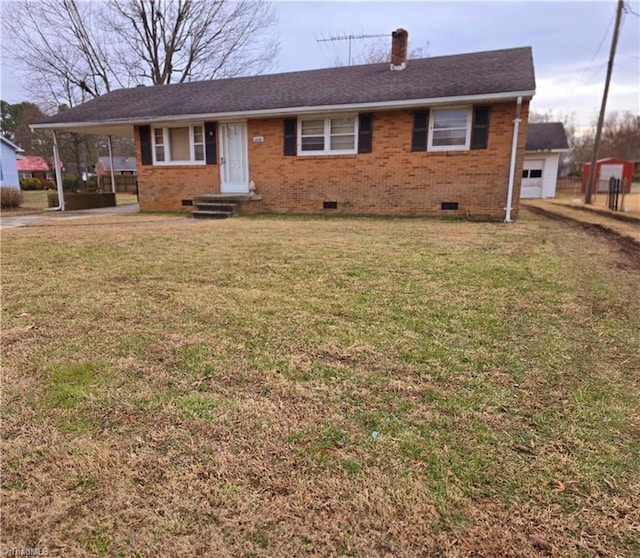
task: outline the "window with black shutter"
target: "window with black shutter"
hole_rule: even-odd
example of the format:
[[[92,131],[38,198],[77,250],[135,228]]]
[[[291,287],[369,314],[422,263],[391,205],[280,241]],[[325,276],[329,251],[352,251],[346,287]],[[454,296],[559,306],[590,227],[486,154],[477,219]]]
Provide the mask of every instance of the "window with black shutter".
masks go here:
[[[206,164],[214,165],[217,164],[217,127],[215,122],[205,122],[204,127],[205,142]]]
[[[427,151],[427,145],[428,129],[429,113],[428,109],[423,111],[418,111],[414,112],[414,117],[412,138],[411,151]]]
[[[295,156],[297,153],[297,119],[293,118],[288,119],[284,119],[284,156]]]
[[[358,139],[358,153],[371,153],[372,151],[373,114],[359,114]]]
[[[491,111],[490,107],[475,107],[473,114],[473,121],[470,148],[473,149],[486,149],[488,145],[489,124]]]
[[[147,125],[139,127],[139,132],[141,151],[141,165],[153,165],[151,138],[151,127]]]

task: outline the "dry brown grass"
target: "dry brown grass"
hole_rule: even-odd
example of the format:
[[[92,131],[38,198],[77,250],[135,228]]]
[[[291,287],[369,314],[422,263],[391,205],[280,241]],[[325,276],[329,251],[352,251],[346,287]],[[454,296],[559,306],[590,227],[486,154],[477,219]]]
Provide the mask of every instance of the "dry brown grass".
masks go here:
[[[2,549],[47,548],[52,554],[98,556],[204,555],[209,556],[444,556],[448,557],[633,556],[639,553],[640,452],[637,269],[631,255],[583,231],[528,215],[514,226],[407,219],[238,218],[220,223],[150,215],[66,221],[2,233],[3,306]]]

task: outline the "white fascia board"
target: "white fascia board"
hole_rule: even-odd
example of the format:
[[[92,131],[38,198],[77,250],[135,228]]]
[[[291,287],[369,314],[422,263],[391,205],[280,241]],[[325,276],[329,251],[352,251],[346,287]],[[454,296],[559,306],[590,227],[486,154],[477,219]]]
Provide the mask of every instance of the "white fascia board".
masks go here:
[[[525,151],[525,155],[530,154],[535,154],[556,153],[561,153],[570,151],[569,147],[564,149],[551,149],[531,150],[527,150]]]
[[[24,153],[24,149],[23,149],[12,142],[3,136],[0,136],[0,140],[6,144],[11,148],[17,153]]]
[[[308,106],[247,111],[195,114],[113,120],[99,120],[88,122],[80,122],[41,124],[31,124],[32,129],[73,129],[101,126],[143,125],[157,123],[212,120],[221,121],[255,118],[310,114],[363,111],[368,110],[388,110],[429,106],[484,102],[503,102],[511,100],[515,100],[519,97],[530,98],[535,94],[535,89],[530,91],[508,92],[490,94],[405,100],[334,105]]]

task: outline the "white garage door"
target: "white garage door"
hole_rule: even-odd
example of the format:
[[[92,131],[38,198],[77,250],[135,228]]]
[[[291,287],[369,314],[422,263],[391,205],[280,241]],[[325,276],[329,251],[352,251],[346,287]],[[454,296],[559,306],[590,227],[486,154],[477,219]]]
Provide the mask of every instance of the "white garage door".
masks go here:
[[[609,165],[602,164],[600,167],[600,175],[598,185],[598,192],[609,192],[609,181],[611,177],[614,177],[621,180],[623,173],[623,164],[607,164]]]
[[[544,163],[545,163],[544,159],[525,159],[523,167],[521,189],[521,198],[542,198]]]

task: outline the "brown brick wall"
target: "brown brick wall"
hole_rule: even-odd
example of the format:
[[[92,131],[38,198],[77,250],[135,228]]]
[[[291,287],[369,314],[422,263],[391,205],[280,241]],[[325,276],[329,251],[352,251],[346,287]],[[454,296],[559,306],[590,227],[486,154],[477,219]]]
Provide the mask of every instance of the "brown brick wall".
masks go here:
[[[198,195],[205,194],[219,193],[220,189],[219,165],[190,165],[168,166],[153,166],[138,164],[138,188],[141,211],[170,211],[191,209],[182,205],[183,198],[189,200]],[[134,136],[136,157],[138,161],[142,161],[138,131],[136,127]]]
[[[313,212],[413,215],[455,215],[502,218],[506,204],[515,102],[492,105],[488,149],[459,152],[410,152],[413,110],[383,111],[374,114],[373,153],[343,156],[283,156],[283,122],[281,118],[257,119],[248,121],[249,177],[256,185],[256,193],[262,195],[262,201],[243,204],[243,212]],[[219,166],[161,167],[141,166],[139,172],[141,210],[182,210],[181,201],[202,193],[220,193]],[[517,216],[520,182],[525,143],[528,103],[524,103],[520,130],[513,217]],[[458,211],[441,211],[441,202],[458,202]],[[338,202],[338,210],[323,210],[323,201]],[[264,143],[252,143],[253,136],[264,136]]]

